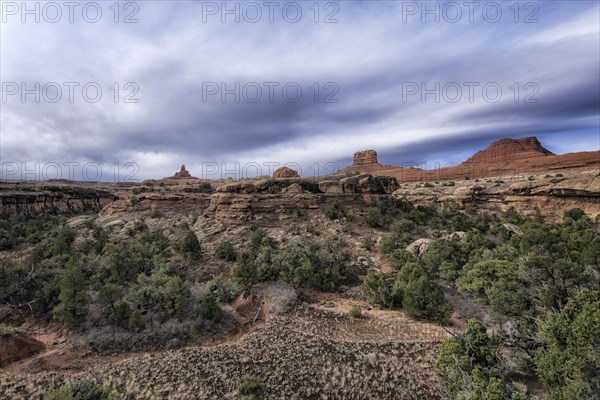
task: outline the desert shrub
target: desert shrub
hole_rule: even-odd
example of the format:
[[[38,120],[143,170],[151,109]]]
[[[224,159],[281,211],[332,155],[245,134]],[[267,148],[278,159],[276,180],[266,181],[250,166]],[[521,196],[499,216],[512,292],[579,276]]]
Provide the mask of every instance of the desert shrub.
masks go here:
[[[479,262],[473,265],[469,265],[461,271],[461,275],[457,281],[458,288],[462,291],[483,295],[489,290],[494,282],[501,280],[515,279],[516,270],[509,261],[492,259]]]
[[[434,274],[438,273],[442,276],[451,280],[456,279],[461,268],[468,260],[468,255],[461,243],[460,239],[454,237],[450,239],[438,239],[431,243],[422,257],[422,261],[427,270]]]
[[[169,255],[169,241],[160,229],[150,232],[146,228],[141,230],[138,237],[132,240],[126,240],[120,241],[112,248],[108,255],[107,263],[108,269],[108,275],[104,280],[124,285],[135,280],[140,273],[150,275],[154,269],[166,263],[167,258]]]
[[[236,253],[232,243],[228,240],[222,240],[217,246],[215,252],[218,258],[222,259],[226,261],[236,261]]]
[[[263,281],[277,280],[277,272],[272,263],[272,258],[277,246],[274,240],[269,236],[265,230],[258,228],[252,234],[245,250],[237,258],[237,262],[233,274],[237,281],[244,289],[248,289],[254,284]]]
[[[537,373],[548,390],[549,400],[563,400],[579,398],[593,398],[599,394],[598,390],[600,386],[600,359],[598,351],[600,343],[600,291],[585,290],[576,294],[558,314],[553,315],[543,323],[540,330],[543,338],[546,342],[547,346],[538,353],[535,360]]]
[[[393,198],[393,207],[399,210],[407,213],[413,210],[414,206],[412,202],[406,198],[404,197]]]
[[[206,292],[201,298],[200,311],[202,317],[206,319],[210,320],[214,322],[218,322],[222,320],[224,314],[217,302],[214,295],[210,292]]]
[[[254,375],[249,375],[247,374],[242,376],[237,386],[237,389],[240,394],[246,395],[250,395],[259,393],[264,387],[264,383],[263,379],[259,377]]]
[[[50,391],[44,396],[44,400],[116,400],[120,398],[116,393],[105,386],[95,382],[85,380],[72,384],[66,384],[56,389]]]
[[[448,395],[453,399],[478,399],[503,400],[507,393],[500,373],[499,342],[497,336],[488,336],[485,327],[479,322],[475,320],[468,320],[466,333],[444,341],[435,366],[438,377]]]
[[[348,316],[352,318],[360,318],[362,317],[362,313],[361,308],[357,305],[353,305],[348,312]]]
[[[106,310],[115,325],[119,326],[126,327],[131,313],[131,310],[128,304],[121,301],[124,294],[124,288],[118,284],[108,283],[100,288],[97,299],[99,304],[101,304]]]
[[[261,243],[252,243],[248,250],[241,253],[233,273],[240,284],[246,289],[258,282],[280,280],[295,285],[308,287],[324,291],[335,291],[341,285],[355,282],[357,278],[349,263],[349,253],[344,249],[345,245],[339,238],[333,237],[323,246],[308,240],[292,243],[278,251],[274,247],[274,242],[266,235]]]
[[[273,264],[278,273],[279,280],[300,286],[304,286],[324,291],[334,291],[341,285],[356,282],[356,276],[349,266],[349,254],[344,249],[344,244],[332,237],[324,246],[308,241],[294,243],[287,246],[273,258]]]
[[[425,226],[440,227],[444,224],[441,218],[435,205],[426,206],[420,205],[415,208],[409,212],[408,218],[412,221],[417,225]]]
[[[91,250],[95,251],[96,254],[100,254],[102,252],[108,241],[108,233],[100,226],[95,225],[92,229],[92,235],[93,239],[89,243],[88,253]]]
[[[363,236],[363,239],[361,245],[365,250],[372,251],[374,248],[375,243],[373,239],[372,235],[366,234],[368,235]]]
[[[574,221],[578,221],[582,218],[586,216],[585,212],[579,208],[574,208],[564,212],[564,219],[571,219]]]
[[[350,208],[345,211],[344,215],[347,220],[347,221],[351,222],[354,221],[356,216],[354,210]]]
[[[416,226],[414,222],[410,220],[402,220],[397,223],[392,227],[392,231],[399,234],[404,233],[408,233],[413,232]]]
[[[364,218],[365,222],[370,226],[374,228],[380,228],[384,229],[388,227],[391,219],[382,212],[381,208],[377,207],[372,207],[367,210],[367,213]]]
[[[75,231],[67,225],[63,225],[65,226],[55,229],[52,233],[53,240],[50,245],[50,251],[52,255],[69,254],[72,249],[72,245],[75,239]]]
[[[403,291],[403,306],[407,315],[413,318],[427,320],[443,324],[447,323],[451,315],[452,310],[445,300],[443,293],[439,286],[427,274],[423,274],[417,277],[411,277]]]
[[[159,311],[169,316],[174,317],[182,314],[187,304],[190,294],[190,282],[182,279],[181,277],[169,274],[167,270],[163,269],[158,269],[150,275],[140,274],[137,281],[130,290],[127,296],[128,300],[145,310]]]
[[[389,254],[398,249],[403,249],[415,239],[411,233],[403,232],[393,232],[386,235],[381,238],[378,244],[378,251],[384,254]]]
[[[406,250],[402,250],[398,249],[391,252],[390,254],[392,267],[394,270],[399,270],[407,263],[416,261],[416,257],[410,252]]]
[[[139,309],[136,309],[132,311],[128,320],[128,324],[127,325],[128,329],[135,332],[139,332],[143,330],[145,326],[143,318],[141,313]]]
[[[340,202],[335,201],[330,204],[326,206],[323,212],[326,217],[332,220],[338,219],[345,215],[339,203]]]
[[[320,231],[316,228],[315,224],[311,222],[309,222],[306,226],[306,232],[311,234],[318,235],[316,236],[320,235]]]
[[[372,270],[367,274],[360,288],[370,302],[374,303],[386,308],[394,308],[402,305],[402,293],[400,288],[395,283],[395,279],[392,274]]]
[[[198,191],[202,193],[212,193],[214,190],[209,182],[203,182],[197,186]]]
[[[202,250],[201,245],[195,233],[190,230],[186,234],[182,240],[179,247],[181,252],[188,258],[192,260],[199,260],[202,255]]]
[[[525,315],[532,305],[528,289],[523,283],[518,280],[499,280],[492,283],[490,287],[486,291],[486,295],[489,303],[493,310],[494,310],[505,315],[514,316],[518,316]]]
[[[108,264],[110,275],[108,281],[120,284],[125,284],[134,280],[139,273],[151,273],[154,267],[153,253],[144,244],[137,240],[127,240],[118,242],[111,250],[108,256]]]
[[[234,299],[239,294],[240,290],[237,284],[234,282],[225,278],[221,273],[210,280],[206,282],[204,290],[210,293],[214,296],[217,301],[222,302],[228,302]]]
[[[157,208],[156,208],[152,210],[150,217],[154,219],[159,219],[164,217],[164,215],[162,211]]]

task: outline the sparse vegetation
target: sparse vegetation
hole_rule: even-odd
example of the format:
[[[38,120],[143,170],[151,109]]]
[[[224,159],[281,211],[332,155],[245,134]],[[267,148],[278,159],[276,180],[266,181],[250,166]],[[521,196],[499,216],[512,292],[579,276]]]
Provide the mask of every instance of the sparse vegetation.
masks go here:
[[[361,318],[362,316],[362,312],[361,308],[357,305],[353,305],[348,312],[348,316],[351,318]]]
[[[114,392],[105,386],[88,380],[70,384],[66,384],[59,388],[50,391],[44,396],[44,400],[118,400],[119,396]]]
[[[240,394],[258,394],[262,389],[264,385],[263,379],[257,376],[253,375],[243,375],[238,384],[237,389]]]
[[[217,257],[226,261],[235,261],[237,257],[235,250],[232,243],[228,240],[223,240],[216,246],[216,253]]]
[[[447,338],[444,328],[458,335],[443,345],[438,366],[441,381],[450,398],[527,399],[518,377],[537,379],[546,387],[548,399],[585,398],[596,392],[599,361],[597,356],[599,321],[600,260],[599,219],[591,220],[582,209],[566,210],[560,221],[545,217],[539,210],[524,216],[514,208],[502,213],[459,211],[460,206],[447,200],[442,206],[414,205],[408,200],[374,196],[355,208],[348,203],[330,202],[322,214],[315,208],[296,213],[289,226],[276,221],[291,221],[285,216],[255,220],[263,228],[199,221],[191,213],[179,215],[166,208],[159,217],[145,207],[136,207],[136,216],[111,225],[92,217],[68,219],[64,216],[23,217],[9,216],[0,222],[0,248],[9,256],[0,258],[0,302],[14,313],[3,314],[2,335],[18,335],[11,323],[30,316],[37,322],[59,320],[92,352],[176,348],[188,341],[199,343],[252,330],[245,338],[267,350],[272,344],[265,335],[280,347],[270,355],[272,362],[280,362],[285,345],[311,353],[311,361],[326,367],[321,354],[353,354],[354,365],[339,373],[351,377],[360,372],[381,386],[372,390],[382,399],[401,384],[375,376],[372,365],[391,365],[400,371],[397,361],[373,359],[384,349],[367,340],[355,345],[335,341],[369,330],[380,322],[380,315],[400,315],[410,326],[424,326],[436,332],[435,341]],[[235,360],[213,373],[203,368],[216,365],[217,355],[201,352],[208,365],[198,367],[216,383],[202,392],[221,398],[236,392],[268,397],[286,385],[263,373],[262,367],[240,362],[239,354],[251,360],[254,352],[225,346],[217,353]],[[450,304],[473,304],[492,321],[493,335],[483,324],[471,320],[464,335],[457,332],[455,326],[448,323],[452,311]],[[363,380],[341,379],[329,395],[356,396]],[[364,304],[365,299],[385,310],[370,310],[368,318],[361,318],[363,310],[356,304],[342,313],[336,300],[342,296],[351,303]],[[266,377],[259,392],[241,390],[240,377],[244,374]],[[297,326],[293,322],[305,312],[328,320],[317,328],[307,319]],[[189,395],[188,386],[160,393],[147,389],[156,397]],[[278,302],[268,288],[282,286],[294,294]],[[326,350],[319,340],[305,341],[302,331],[330,340]],[[66,394],[77,381],[60,378],[56,383]],[[107,380],[105,386],[132,394],[133,388]],[[435,398],[433,387],[412,390],[425,398]],[[304,377],[339,376],[329,369],[325,375],[302,373]],[[395,344],[386,344],[385,352],[398,351]],[[268,320],[266,331],[252,329]],[[226,372],[230,378],[225,384],[217,378]],[[427,356],[434,357],[438,348],[432,345]],[[318,311],[308,309],[321,301]],[[289,327],[276,325],[285,320]],[[111,366],[102,371],[118,371]]]

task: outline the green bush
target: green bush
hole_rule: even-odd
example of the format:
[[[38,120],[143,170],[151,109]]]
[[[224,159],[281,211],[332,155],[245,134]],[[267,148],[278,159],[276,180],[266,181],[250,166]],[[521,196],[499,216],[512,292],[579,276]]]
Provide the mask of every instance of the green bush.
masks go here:
[[[250,375],[246,374],[240,380],[237,386],[237,389],[240,394],[246,395],[250,395],[259,393],[264,387],[264,383],[263,379],[259,377],[254,375]]]
[[[239,283],[246,289],[258,282],[279,280],[300,286],[308,287],[323,291],[335,291],[342,285],[356,282],[357,276],[350,267],[349,254],[345,249],[345,244],[338,238],[332,237],[323,246],[308,240],[292,243],[277,252],[273,241],[267,236],[260,235],[264,238],[260,240],[251,240],[249,249],[241,253],[233,273]]]
[[[371,270],[365,278],[361,286],[362,291],[370,302],[374,303],[386,308],[394,308],[402,306],[402,292],[399,286],[395,284],[395,280],[393,274]]]
[[[442,291],[438,285],[428,275],[424,274],[418,277],[410,279],[404,290],[403,305],[405,311],[407,315],[413,318],[427,320],[443,324],[447,323],[451,315],[452,311],[451,307],[447,304]]]
[[[205,286],[205,290],[213,295],[218,302],[228,302],[234,299],[239,293],[239,287],[232,281],[227,279],[221,274],[214,276],[211,280],[206,282]]]
[[[204,182],[200,184],[199,184],[197,188],[198,188],[198,191],[202,193],[210,193],[214,192],[214,190],[209,182]]]
[[[201,245],[195,233],[191,230],[186,233],[180,244],[180,249],[183,254],[187,257],[193,260],[199,260],[202,255],[202,250]]]
[[[334,202],[326,206],[324,210],[324,215],[328,218],[332,220],[342,218],[340,217],[344,216],[343,209],[342,211],[338,201],[334,201]]]
[[[98,383],[85,380],[86,381],[81,381],[74,384],[66,384],[59,388],[49,391],[44,397],[45,400],[115,400],[120,399],[118,395],[107,387]]]
[[[467,399],[502,400],[506,398],[506,391],[500,373],[499,342],[497,336],[488,336],[485,328],[479,321],[469,319],[466,332],[444,342],[440,351],[435,367],[437,375],[450,398],[458,400]]]
[[[600,386],[600,291],[594,290],[585,290],[576,294],[568,303],[561,312],[544,321],[541,327],[541,334],[547,345],[537,355],[535,360],[537,373],[548,390],[548,398],[552,400],[564,400],[580,398],[587,398],[591,399],[598,395]]]
[[[222,259],[226,261],[235,261],[237,256],[234,248],[232,243],[228,240],[222,240],[217,246],[215,252],[218,258]]]
[[[362,317],[362,313],[361,308],[357,305],[353,305],[348,312],[348,316],[351,318],[360,318]]]
[[[128,294],[128,300],[146,310],[153,310],[162,312],[171,317],[182,315],[187,305],[190,294],[190,282],[174,275],[170,275],[166,269],[158,269],[149,276],[144,274],[140,274],[136,283],[131,288]]]
[[[128,329],[135,332],[139,332],[143,330],[145,325],[142,316],[141,312],[137,309],[134,309],[130,315],[128,322]]]
[[[564,212],[564,217],[563,217],[565,220],[570,218],[571,219],[575,221],[579,221],[582,218],[586,216],[585,212],[579,208],[574,208]]]
[[[210,320],[214,322],[218,322],[222,320],[224,314],[217,302],[214,295],[210,292],[206,292],[202,297],[200,307],[201,316],[206,319]]]

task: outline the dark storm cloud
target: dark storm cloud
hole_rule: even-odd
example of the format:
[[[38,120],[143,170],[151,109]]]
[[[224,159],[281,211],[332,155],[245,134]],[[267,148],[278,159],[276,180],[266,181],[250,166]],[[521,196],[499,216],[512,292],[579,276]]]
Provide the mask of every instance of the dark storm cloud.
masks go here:
[[[139,24],[117,25],[107,20],[96,24],[23,24],[11,22],[2,25],[2,82],[97,82],[103,89],[103,97],[97,104],[84,101],[50,103],[12,100],[2,104],[1,159],[15,161],[91,161],[106,165],[131,161],[140,164],[140,178],[165,176],[184,161],[192,170],[201,168],[201,161],[261,161],[296,162],[303,166],[335,160],[342,167],[356,150],[376,147],[384,163],[421,162],[454,152],[459,162],[465,150],[484,147],[492,140],[508,136],[551,135],[558,137],[568,131],[598,129],[600,100],[598,5],[592,2],[539,2],[538,24],[515,23],[509,9],[498,23],[488,23],[477,13],[475,22],[421,22],[419,15],[405,22],[402,12],[403,2],[339,2],[339,24],[314,23],[308,8],[300,22],[220,23],[220,16],[203,23],[201,2],[140,2]],[[220,93],[206,97],[206,84],[212,82],[229,88],[254,82],[263,87],[262,97],[255,104],[242,97],[238,103],[231,94],[221,101]],[[422,98],[420,90],[456,84],[465,90],[456,102],[430,94]],[[485,101],[479,88],[491,82],[502,87],[503,95],[497,102]],[[293,82],[302,88],[302,98],[296,103],[284,99],[279,88]],[[123,104],[126,82],[133,82],[139,86],[138,103]],[[527,83],[536,84],[538,104],[523,103]],[[274,101],[268,100],[264,82],[279,82]],[[465,82],[478,83],[473,102],[466,93]],[[119,82],[121,100],[115,104],[110,86]],[[519,102],[515,102],[511,88],[516,81],[520,88]],[[315,82],[319,88],[319,99],[314,98]],[[419,92],[411,94],[406,90],[419,86]],[[328,95],[339,102],[324,102]]]

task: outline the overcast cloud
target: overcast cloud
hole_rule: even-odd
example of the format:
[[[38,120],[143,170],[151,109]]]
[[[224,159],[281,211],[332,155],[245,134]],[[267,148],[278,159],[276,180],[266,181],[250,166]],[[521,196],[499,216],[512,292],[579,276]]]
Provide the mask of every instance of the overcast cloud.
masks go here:
[[[304,175],[314,175],[316,162],[322,172],[331,172],[329,161],[343,168],[357,150],[375,148],[387,164],[459,162],[497,138],[536,135],[555,153],[600,149],[600,8],[597,1],[554,1],[518,2],[518,16],[513,2],[477,2],[472,10],[463,2],[342,1],[328,2],[271,2],[273,23],[266,2],[220,2],[160,1],[120,3],[119,23],[114,22],[113,2],[98,2],[103,14],[97,23],[87,22],[82,16],[83,1],[74,12],[74,22],[69,22],[68,9],[58,2],[63,17],[55,24],[48,21],[56,14],[43,3],[27,2],[32,10],[39,3],[40,22],[22,12],[21,2],[2,2],[0,56],[2,88],[0,150],[4,176],[22,163],[98,163],[103,169],[102,181],[115,179],[111,165],[132,162],[139,166],[135,179],[158,178],[171,174],[184,162],[195,176],[207,175],[207,163],[226,163],[231,171],[253,175],[256,169],[242,170],[247,163],[268,163],[298,163]],[[32,89],[54,81],[63,87],[62,97],[55,104],[47,100],[56,94],[51,86],[37,100],[29,93],[22,102],[21,83]],[[102,88],[102,97],[95,104],[82,96],[81,88],[90,81]],[[221,84],[232,88],[239,82],[239,103],[231,92],[222,99]],[[70,102],[66,82],[79,83]],[[122,18],[131,13],[140,22],[125,24]],[[425,14],[425,8],[439,7],[440,15]],[[119,102],[114,102],[114,82],[119,84]],[[225,6],[239,14],[223,14]],[[258,8],[263,15],[253,24]],[[302,95],[296,99],[296,88],[301,87]],[[495,16],[499,4],[503,15]],[[287,97],[281,90],[288,83]],[[422,88],[430,90],[424,98]]]

